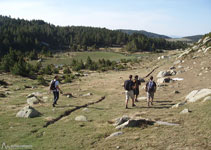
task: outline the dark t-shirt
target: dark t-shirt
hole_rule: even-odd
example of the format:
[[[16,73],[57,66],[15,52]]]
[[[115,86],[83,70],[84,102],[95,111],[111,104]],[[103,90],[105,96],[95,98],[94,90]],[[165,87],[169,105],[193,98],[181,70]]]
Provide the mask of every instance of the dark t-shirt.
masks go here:
[[[124,83],[124,89],[128,91],[132,90],[134,85],[134,82],[131,80],[126,80]]]
[[[152,83],[153,81],[154,91],[150,91],[148,90],[148,86],[150,81],[148,83],[147,81],[146,88],[147,93],[148,92],[155,92],[156,90],[156,86],[157,86],[155,82],[153,80]]]

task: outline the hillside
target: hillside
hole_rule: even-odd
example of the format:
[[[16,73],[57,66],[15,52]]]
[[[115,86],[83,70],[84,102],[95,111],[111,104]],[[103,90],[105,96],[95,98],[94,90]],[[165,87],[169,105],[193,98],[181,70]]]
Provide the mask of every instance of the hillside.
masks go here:
[[[74,150],[78,149],[95,150],[114,150],[119,149],[126,150],[130,149],[137,150],[143,149],[162,150],[164,149],[169,150],[209,150],[211,146],[211,109],[211,70],[210,66],[211,56],[211,33],[209,33],[193,46],[184,50],[170,51],[163,53],[137,53],[129,55],[120,55],[125,58],[137,57],[138,62],[132,62],[124,63],[132,67],[122,71],[116,71],[98,72],[85,70],[81,72],[72,72],[80,77],[69,83],[64,83],[62,79],[64,75],[62,68],[58,74],[61,78],[61,88],[64,93],[60,98],[56,107],[52,108],[52,93],[48,93],[48,87],[37,84],[37,81],[5,73],[1,74],[0,79],[0,96],[0,142],[7,146],[22,145],[28,146],[28,149],[51,149]],[[135,107],[131,107],[131,101],[129,101],[129,109],[125,109],[125,96],[123,84],[130,74],[135,75],[139,75],[140,78],[144,78],[145,82],[141,82],[139,100]],[[144,77],[151,72],[158,86],[155,94],[154,105],[147,108],[146,95],[144,88],[149,77]],[[23,107],[28,106],[31,99],[37,102],[29,105],[41,113],[38,117],[30,118],[15,117]],[[78,55],[57,54],[52,61],[55,62],[59,59],[72,59]],[[43,76],[49,83],[55,74]],[[113,124],[117,122],[120,126]]]
[[[150,32],[149,32],[142,30],[129,30],[123,29],[119,29],[116,31],[120,31],[127,34],[131,35],[135,33],[142,34],[143,34],[148,37],[151,38],[158,38],[169,39],[171,38],[165,35],[158,34]]]
[[[196,42],[204,36],[202,35],[195,35],[193,36],[187,36],[182,38],[184,38],[192,40],[194,42]]]

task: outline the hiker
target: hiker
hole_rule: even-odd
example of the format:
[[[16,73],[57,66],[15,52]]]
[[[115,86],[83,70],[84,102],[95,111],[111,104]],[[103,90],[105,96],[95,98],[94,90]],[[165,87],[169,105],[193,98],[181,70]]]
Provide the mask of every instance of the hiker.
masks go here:
[[[137,97],[138,99],[139,91],[139,87],[141,84],[140,80],[138,79],[138,75],[136,75],[134,81],[133,80],[134,84],[134,90],[135,102],[138,102]]]
[[[54,108],[56,104],[57,106],[57,102],[59,98],[59,90],[61,94],[63,94],[62,90],[59,88],[59,84],[58,77],[57,75],[53,78],[55,79],[51,81],[50,87],[50,91],[53,91],[54,96],[54,100],[52,105]]]
[[[146,87],[145,89],[147,93],[147,97],[148,107],[150,107],[150,104],[153,105],[154,94],[156,91],[156,84],[153,80],[153,75],[152,77],[151,75],[150,80],[151,81],[147,82]]]
[[[128,109],[128,103],[130,97],[132,100],[132,107],[136,106],[134,103],[134,94],[133,87],[134,89],[134,84],[132,80],[132,75],[130,75],[129,78],[129,80],[127,80],[124,82],[124,86],[126,97],[126,99],[125,104],[126,104],[125,108]]]

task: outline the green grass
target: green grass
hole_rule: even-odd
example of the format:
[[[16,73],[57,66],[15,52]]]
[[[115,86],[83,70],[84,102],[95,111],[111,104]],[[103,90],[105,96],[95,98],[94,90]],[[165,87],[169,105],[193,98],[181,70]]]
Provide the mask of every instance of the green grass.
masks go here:
[[[56,54],[54,58],[48,58],[44,59],[43,64],[43,65],[54,64],[58,64],[56,65],[63,64],[71,64],[71,63],[73,59],[82,60],[86,63],[87,57],[90,57],[92,60],[97,61],[104,58],[106,60],[108,59],[112,61],[120,61],[122,59],[134,59],[138,57],[138,56],[142,56],[142,54],[135,54],[127,55],[119,53],[111,52],[103,52],[98,51],[94,52],[72,52],[68,54],[70,54],[68,57],[67,53],[63,54]],[[30,62],[33,64],[34,64],[37,62],[35,61]]]

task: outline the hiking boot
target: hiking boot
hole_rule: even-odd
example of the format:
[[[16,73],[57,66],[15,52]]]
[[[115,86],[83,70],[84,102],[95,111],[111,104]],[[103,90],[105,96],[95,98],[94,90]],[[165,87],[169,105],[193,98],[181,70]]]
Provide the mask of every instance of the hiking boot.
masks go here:
[[[52,104],[53,107],[55,107],[55,104]]]
[[[128,109],[128,106],[126,106],[125,109]]]
[[[139,102],[136,98],[135,102]]]
[[[133,104],[132,103],[132,107],[135,107],[137,105]]]

